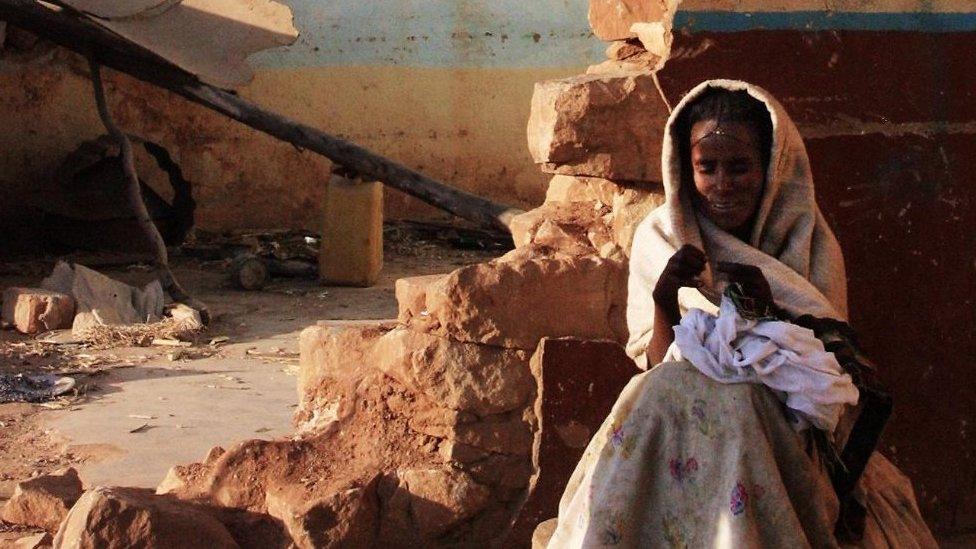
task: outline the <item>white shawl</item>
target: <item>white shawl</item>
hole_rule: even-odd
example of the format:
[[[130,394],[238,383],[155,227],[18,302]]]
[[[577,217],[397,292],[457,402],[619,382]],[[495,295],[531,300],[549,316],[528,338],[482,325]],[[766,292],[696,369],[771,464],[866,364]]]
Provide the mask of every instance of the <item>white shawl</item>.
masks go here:
[[[662,170],[666,201],[643,220],[636,231],[631,252],[627,313],[629,336],[627,352],[643,368],[648,368],[645,353],[652,335],[655,308],[652,293],[660,275],[671,256],[684,244],[691,244],[704,250],[709,261],[702,279],[718,295],[722,290],[711,275],[719,262],[730,261],[758,266],[769,282],[776,304],[794,315],[808,314],[845,320],[847,315],[847,289],[842,252],[816,203],[808,158],[801,136],[782,106],[765,90],[744,82],[728,80],[710,80],[697,86],[683,98],[669,118],[665,131],[662,153]],[[719,87],[731,90],[745,90],[768,107],[773,127],[772,152],[763,195],[749,242],[743,242],[696,213],[687,190],[681,190],[681,162],[679,148],[674,141],[674,127],[680,112],[709,87]],[[692,307],[716,312],[718,303],[711,303],[697,290],[685,288],[679,292],[679,305],[683,314]]]

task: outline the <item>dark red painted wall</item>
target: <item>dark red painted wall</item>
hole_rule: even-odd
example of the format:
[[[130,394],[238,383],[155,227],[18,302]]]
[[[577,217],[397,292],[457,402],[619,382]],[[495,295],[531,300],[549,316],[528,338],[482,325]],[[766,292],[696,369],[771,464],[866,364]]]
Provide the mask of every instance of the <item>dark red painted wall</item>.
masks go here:
[[[896,398],[896,411],[883,440],[883,450],[913,479],[920,503],[932,527],[944,533],[976,529],[976,61],[976,33],[746,31],[738,33],[700,33],[676,37],[674,55],[661,74],[662,84],[672,103],[701,80],[709,78],[741,78],[766,88],[782,101],[807,138],[819,204],[839,237],[847,260],[852,324],[861,334],[863,345],[882,368],[881,377]]]

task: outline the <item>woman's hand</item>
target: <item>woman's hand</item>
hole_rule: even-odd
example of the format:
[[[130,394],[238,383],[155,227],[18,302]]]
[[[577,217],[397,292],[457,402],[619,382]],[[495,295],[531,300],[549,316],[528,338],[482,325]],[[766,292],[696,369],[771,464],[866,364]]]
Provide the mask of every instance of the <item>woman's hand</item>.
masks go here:
[[[745,297],[751,298],[762,304],[775,307],[770,285],[760,269],[756,266],[731,262],[720,262],[717,266],[717,271],[726,275],[730,284],[738,283],[742,289]]]
[[[669,323],[674,326],[679,320],[677,294],[680,287],[698,287],[699,283],[697,279],[704,269],[706,264],[706,258],[703,251],[691,245],[686,244],[679,249],[669,260],[657,283],[652,295],[656,305],[667,314]]]

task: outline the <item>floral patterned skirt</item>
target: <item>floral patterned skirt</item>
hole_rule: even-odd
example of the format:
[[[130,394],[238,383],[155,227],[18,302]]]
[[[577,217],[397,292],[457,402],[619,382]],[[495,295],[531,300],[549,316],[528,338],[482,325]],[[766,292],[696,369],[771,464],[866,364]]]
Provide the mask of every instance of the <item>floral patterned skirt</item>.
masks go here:
[[[765,386],[749,384],[724,385],[708,379],[687,362],[664,363],[634,378],[622,392],[609,416],[591,440],[561,499],[558,521],[548,547],[837,547],[833,533],[839,503],[826,475],[804,437],[793,430],[778,399]],[[869,513],[862,547],[938,547],[919,513],[909,480],[878,453],[870,461],[859,489]]]

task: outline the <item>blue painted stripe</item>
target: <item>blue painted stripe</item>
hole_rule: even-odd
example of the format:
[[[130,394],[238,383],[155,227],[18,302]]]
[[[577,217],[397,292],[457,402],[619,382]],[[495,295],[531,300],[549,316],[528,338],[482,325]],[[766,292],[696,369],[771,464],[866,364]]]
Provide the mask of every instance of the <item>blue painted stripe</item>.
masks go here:
[[[515,68],[524,67],[580,67],[601,61],[606,45],[593,37],[587,18],[588,0],[328,0],[280,0],[291,7],[300,36],[294,45],[257,54],[252,60],[258,67],[353,66],[391,66]]]
[[[675,28],[689,31],[738,32],[761,29],[774,30],[850,30],[873,31],[906,31],[931,33],[976,31],[976,13],[914,12],[878,13],[810,11],[774,12],[722,12],[718,11],[698,12],[678,11],[675,20]]]
[[[593,37],[587,21],[588,0],[281,0],[293,10],[300,37],[294,45],[260,53],[251,59],[258,68],[290,68],[346,66],[388,66],[466,68],[558,68],[581,67],[602,61],[605,44]],[[764,12],[678,11],[675,27],[690,32],[734,32],[761,29],[803,30],[842,30],[941,32],[976,31],[976,13],[936,13],[926,12],[870,13],[814,11]]]

